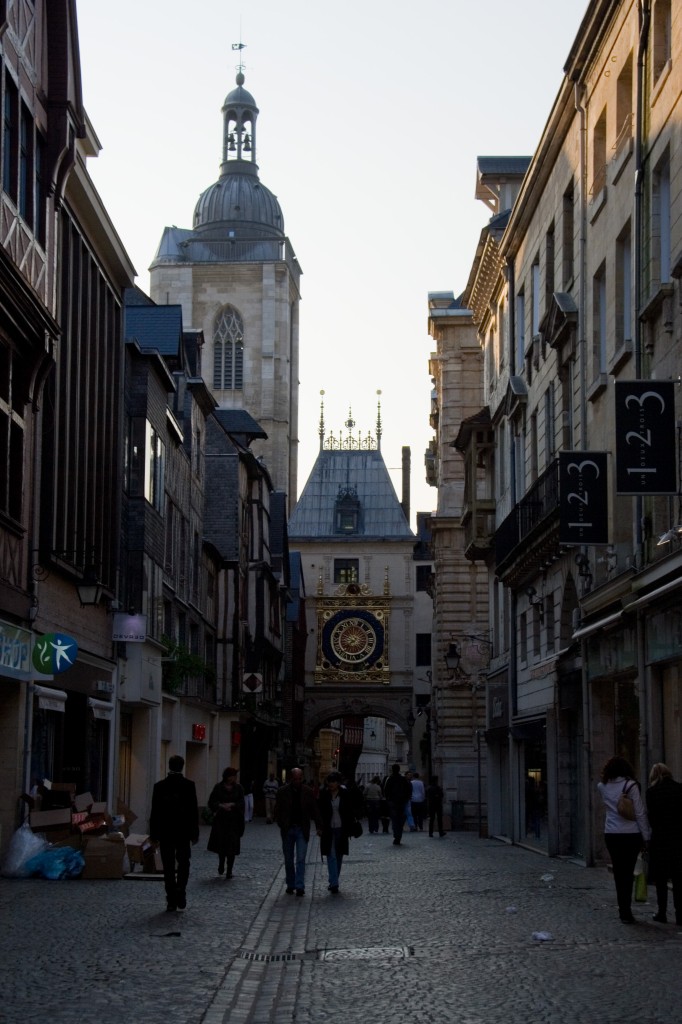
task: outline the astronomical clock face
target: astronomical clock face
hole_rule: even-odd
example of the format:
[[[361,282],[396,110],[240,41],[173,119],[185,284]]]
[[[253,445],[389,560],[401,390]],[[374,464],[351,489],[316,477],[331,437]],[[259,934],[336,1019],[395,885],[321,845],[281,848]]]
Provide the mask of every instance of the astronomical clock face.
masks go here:
[[[383,614],[380,610],[376,614],[362,609],[339,611],[328,616],[322,627],[322,656],[328,667],[341,669],[347,672],[364,671],[370,668],[380,667],[384,652],[384,637]]]

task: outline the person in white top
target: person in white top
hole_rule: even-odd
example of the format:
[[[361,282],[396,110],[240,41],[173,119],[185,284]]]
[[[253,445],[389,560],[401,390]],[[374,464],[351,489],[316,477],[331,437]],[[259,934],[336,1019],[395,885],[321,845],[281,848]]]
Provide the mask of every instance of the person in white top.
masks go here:
[[[607,761],[603,768],[598,786],[605,808],[604,838],[611,860],[621,922],[628,924],[636,923],[631,907],[634,871],[638,855],[647,846],[651,836],[651,830],[639,785],[634,776],[634,769],[624,757],[614,756]],[[619,812],[618,803],[622,794],[632,800],[634,819],[626,818]]]
[[[423,827],[426,808],[426,794],[424,784],[420,777],[418,772],[414,772],[411,782],[412,791],[411,800],[411,809],[416,829],[423,832]]]

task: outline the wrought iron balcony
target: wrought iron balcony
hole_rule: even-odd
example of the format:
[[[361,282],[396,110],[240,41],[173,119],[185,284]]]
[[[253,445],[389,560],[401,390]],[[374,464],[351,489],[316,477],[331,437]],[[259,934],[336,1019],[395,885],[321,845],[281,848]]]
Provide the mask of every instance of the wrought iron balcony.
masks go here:
[[[510,577],[519,578],[536,570],[555,549],[558,542],[559,514],[559,462],[556,458],[535,482],[498,528],[495,534],[495,549],[497,576],[511,583]]]

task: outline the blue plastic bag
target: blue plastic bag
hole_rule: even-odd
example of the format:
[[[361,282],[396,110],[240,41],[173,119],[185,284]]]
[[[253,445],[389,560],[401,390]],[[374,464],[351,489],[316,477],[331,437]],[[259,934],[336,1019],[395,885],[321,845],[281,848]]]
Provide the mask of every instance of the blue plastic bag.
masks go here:
[[[83,855],[77,850],[71,847],[50,847],[34,856],[26,863],[25,868],[28,874],[37,876],[52,880],[59,880],[77,877],[82,873],[85,863]]]

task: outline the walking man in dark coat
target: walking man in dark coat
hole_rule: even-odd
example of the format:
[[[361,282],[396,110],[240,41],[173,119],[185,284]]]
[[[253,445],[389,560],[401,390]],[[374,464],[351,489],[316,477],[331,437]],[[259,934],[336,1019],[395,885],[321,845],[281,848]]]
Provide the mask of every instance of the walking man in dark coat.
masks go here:
[[[288,784],[279,789],[276,796],[274,815],[280,829],[285,866],[287,894],[303,898],[305,891],[305,862],[311,827],[311,821],[315,823],[319,834],[322,824],[317,803],[311,789],[303,783],[303,774],[300,768],[294,768],[291,772]]]
[[[180,755],[172,755],[169,760],[169,772],[167,777],[154,785],[150,821],[150,838],[159,844],[163,868],[168,912],[186,908],[186,888],[189,876],[192,845],[198,841],[199,835],[198,806],[195,783],[183,776],[184,760]]]
[[[406,816],[406,806],[411,799],[412,789],[410,781],[400,772],[400,764],[396,763],[392,767],[392,772],[386,781],[384,787],[384,795],[389,805],[393,834],[393,845],[400,845]]]

